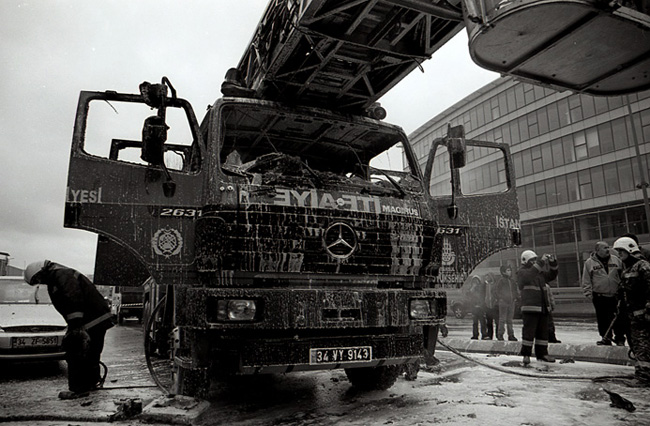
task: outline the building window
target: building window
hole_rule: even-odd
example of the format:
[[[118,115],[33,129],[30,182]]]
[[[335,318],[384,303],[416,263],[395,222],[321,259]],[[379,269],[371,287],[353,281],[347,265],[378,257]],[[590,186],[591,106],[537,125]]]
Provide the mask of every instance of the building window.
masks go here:
[[[534,247],[533,230],[533,226],[531,225],[522,225],[521,231],[522,239],[522,246],[527,247]]]
[[[571,122],[571,119],[569,111],[569,106],[568,99],[564,98],[557,103],[559,119],[560,127],[568,126]]]
[[[575,152],[575,156],[577,160],[581,160],[588,157],[588,151],[587,147],[586,138],[584,132],[581,131],[574,134],[573,136]]]
[[[564,160],[565,164],[571,163],[576,161],[573,137],[570,135],[566,136],[563,136],[561,139],[563,147],[564,156]]]
[[[553,160],[555,167],[558,167],[564,164],[564,157],[562,141],[561,139],[556,139],[551,142],[551,148]]]
[[[634,190],[636,189],[633,171],[632,166],[631,159],[627,159],[616,162],[619,176],[620,188],[621,192]]]
[[[532,173],[533,168],[532,165],[532,159],[531,150],[527,149],[527,150],[522,151],[522,164],[524,173],[523,174],[524,176],[529,174]]]
[[[533,184],[529,185],[526,185],[525,190],[526,188],[526,197],[527,209],[529,210],[533,210],[537,208],[536,200],[536,196],[535,189]]]
[[[571,122],[575,123],[580,121],[583,119],[582,108],[580,99],[579,95],[571,95],[568,99],[570,111],[571,118]]]
[[[517,153],[512,155],[512,160],[514,165],[515,171],[515,176],[516,178],[523,177],[524,175],[524,170],[522,160],[522,152]]]
[[[602,166],[597,166],[590,169],[592,186],[593,198],[598,197],[606,195],[605,182],[604,177],[603,170]]]
[[[649,232],[648,227],[644,206],[640,206],[638,207],[628,208],[627,212],[628,224],[629,232],[634,234],[638,236]]]
[[[541,145],[541,150],[543,165],[543,169],[545,170],[549,170],[553,168],[554,166],[554,161],[552,153],[551,146],[549,143],[545,143]]]
[[[595,111],[594,98],[590,96],[581,94],[580,97],[581,102],[582,106],[582,110],[584,119],[590,118],[591,117],[595,115]]]
[[[612,127],[610,123],[604,123],[597,126],[597,135],[593,134],[593,128],[587,130],[589,131],[594,135],[592,137],[596,140],[596,144],[600,143],[602,153],[604,154],[615,150],[614,141],[612,133]],[[598,155],[600,152],[595,151],[594,156]]]
[[[573,220],[572,218],[568,218],[570,219],[556,220],[553,223],[555,242],[556,244],[573,243],[575,242],[575,236]]]
[[[548,246],[553,244],[553,236],[551,226],[549,222],[542,223],[533,225],[534,229],[534,233],[535,245],[536,247],[541,246]]]
[[[547,206],[546,198],[545,185],[543,181],[539,181],[534,183],[535,191],[536,206],[539,208],[543,208]]]
[[[533,173],[541,173],[544,169],[542,159],[542,155],[541,146],[539,145],[532,148],[530,149],[531,153]]]
[[[566,176],[567,180],[567,184],[569,200],[571,202],[580,200],[580,189],[579,184],[578,177],[577,173],[571,173]]]
[[[554,178],[550,179],[544,180],[546,196],[548,206],[556,206],[558,203],[558,196],[556,188],[555,179]]]
[[[558,105],[555,103],[547,105],[547,111],[549,123],[549,129],[552,131],[557,129],[560,128],[560,122],[558,112]]]
[[[603,166],[606,194],[614,194],[620,192],[620,186],[619,184],[617,168],[615,163],[611,163],[605,164]]]
[[[630,145],[630,140],[628,137],[628,132],[625,118],[619,118],[612,121],[611,124],[613,136],[613,146],[618,147],[618,149],[622,149]]]
[[[607,97],[604,97],[598,96],[593,98],[595,103],[596,114],[601,114],[608,111],[609,110],[607,101]]]
[[[565,175],[557,176],[555,179],[556,188],[558,205],[567,204],[569,201],[569,193],[567,185],[567,180]]]
[[[601,240],[600,232],[600,228],[597,214],[590,214],[592,215],[581,216],[576,218],[577,224],[577,232],[578,240],[580,241]]]
[[[495,97],[490,100],[490,105],[492,116],[494,120],[498,119],[500,116],[499,105],[498,101],[496,97]]]
[[[602,235],[604,239],[617,238],[627,232],[625,220],[625,211],[621,209],[616,211],[603,212],[599,213]]]
[[[537,110],[537,121],[539,130],[539,134],[541,135],[549,132],[549,124],[548,117],[546,113],[546,108],[541,108]]]
[[[590,170],[586,169],[579,172],[578,174],[579,178],[580,196],[581,200],[589,199],[593,198],[593,194],[591,180],[591,175]]]

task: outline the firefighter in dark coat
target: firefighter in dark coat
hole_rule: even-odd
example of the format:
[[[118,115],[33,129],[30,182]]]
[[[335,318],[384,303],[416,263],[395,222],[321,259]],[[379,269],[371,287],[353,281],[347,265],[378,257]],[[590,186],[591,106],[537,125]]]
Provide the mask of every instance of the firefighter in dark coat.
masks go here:
[[[546,283],[555,279],[558,273],[558,266],[556,258],[552,255],[544,255],[540,260],[532,250],[525,250],[521,256],[522,267],[517,271],[517,283],[521,296],[521,308],[523,324],[521,353],[524,365],[529,364],[534,344],[536,358],[541,361],[548,362],[555,362],[554,358],[548,355],[549,321],[550,304],[546,289]]]
[[[29,264],[26,269],[24,277],[26,282],[31,285],[40,283],[47,284],[49,294],[55,308],[64,318],[68,325],[67,331],[63,341],[68,367],[68,381],[69,391],[63,391],[58,396],[63,399],[71,399],[86,395],[88,391],[94,390],[101,385],[100,358],[103,349],[105,333],[113,325],[110,309],[107,302],[87,277],[75,270],[50,261],[46,260]]]
[[[629,321],[629,343],[636,359],[635,374],[638,383],[644,386],[650,386],[650,262],[644,258],[638,245],[631,237],[621,237],[615,241],[613,247],[618,253],[624,268],[621,275],[621,287],[625,308]]]

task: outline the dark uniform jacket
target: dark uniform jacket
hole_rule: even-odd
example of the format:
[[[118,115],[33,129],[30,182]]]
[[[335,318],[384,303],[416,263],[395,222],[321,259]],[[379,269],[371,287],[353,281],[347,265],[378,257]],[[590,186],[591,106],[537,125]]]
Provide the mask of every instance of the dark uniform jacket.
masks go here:
[[[641,257],[636,263],[622,272],[622,278],[621,285],[624,292],[628,313],[632,319],[643,318],[646,309],[646,305],[650,305],[650,263]]]
[[[80,328],[89,329],[95,327],[102,327],[107,329],[113,326],[110,309],[106,300],[87,277],[75,270],[47,260],[45,266],[40,274],[41,281],[48,285],[48,292],[55,308],[64,318],[71,329]]]
[[[531,265],[523,265],[517,272],[517,283],[521,296],[521,312],[538,313],[549,313],[549,301],[546,292],[546,288],[545,284],[555,279],[558,274],[558,270],[557,261],[549,264],[548,269],[536,262]]]

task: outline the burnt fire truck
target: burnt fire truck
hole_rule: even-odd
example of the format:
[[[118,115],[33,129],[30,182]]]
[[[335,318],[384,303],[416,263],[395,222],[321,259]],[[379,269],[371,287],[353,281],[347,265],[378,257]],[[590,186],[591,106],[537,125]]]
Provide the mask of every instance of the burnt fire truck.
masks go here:
[[[99,233],[97,267],[120,278],[122,286],[148,284],[145,299],[150,349],[170,358],[174,394],[203,395],[226,376],[343,368],[354,387],[382,390],[391,386],[404,365],[432,359],[446,312],[445,286],[459,285],[482,259],[519,241],[519,218],[513,170],[507,145],[466,139],[462,126],[449,127],[448,136],[433,141],[426,166],[421,168],[402,128],[383,122],[385,112],[376,101],[462,29],[468,29],[471,55],[480,66],[548,86],[602,95],[632,92],[650,87],[648,16],[614,2],[589,1],[401,0],[271,0],[238,66],[228,71],[218,99],[199,124],[192,109],[166,77],[159,83],[141,83],[137,94],[85,91],[80,93],[71,151],[64,225]],[[470,182],[485,168],[497,168],[499,179],[472,192]]]

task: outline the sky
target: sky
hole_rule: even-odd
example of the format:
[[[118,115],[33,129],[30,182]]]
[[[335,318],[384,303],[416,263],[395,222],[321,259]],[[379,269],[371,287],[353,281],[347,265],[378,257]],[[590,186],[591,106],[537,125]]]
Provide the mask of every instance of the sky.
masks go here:
[[[200,121],[206,108],[220,96],[220,85],[227,70],[237,65],[266,7],[267,0],[34,0],[27,1],[2,0],[0,4],[0,252],[10,253],[10,266],[23,268],[32,261],[49,259],[89,274],[93,272],[97,237],[93,233],[63,227],[68,161],[77,101],[81,90],[113,91],[138,94],[138,85],[143,81],[159,82],[162,76],[168,77],[181,97],[190,101]],[[484,70],[473,63],[469,55],[466,32],[462,31],[423,64],[424,72],[415,70],[380,100],[387,112],[386,122],[402,126],[408,134],[463,98],[497,78],[498,74]]]

